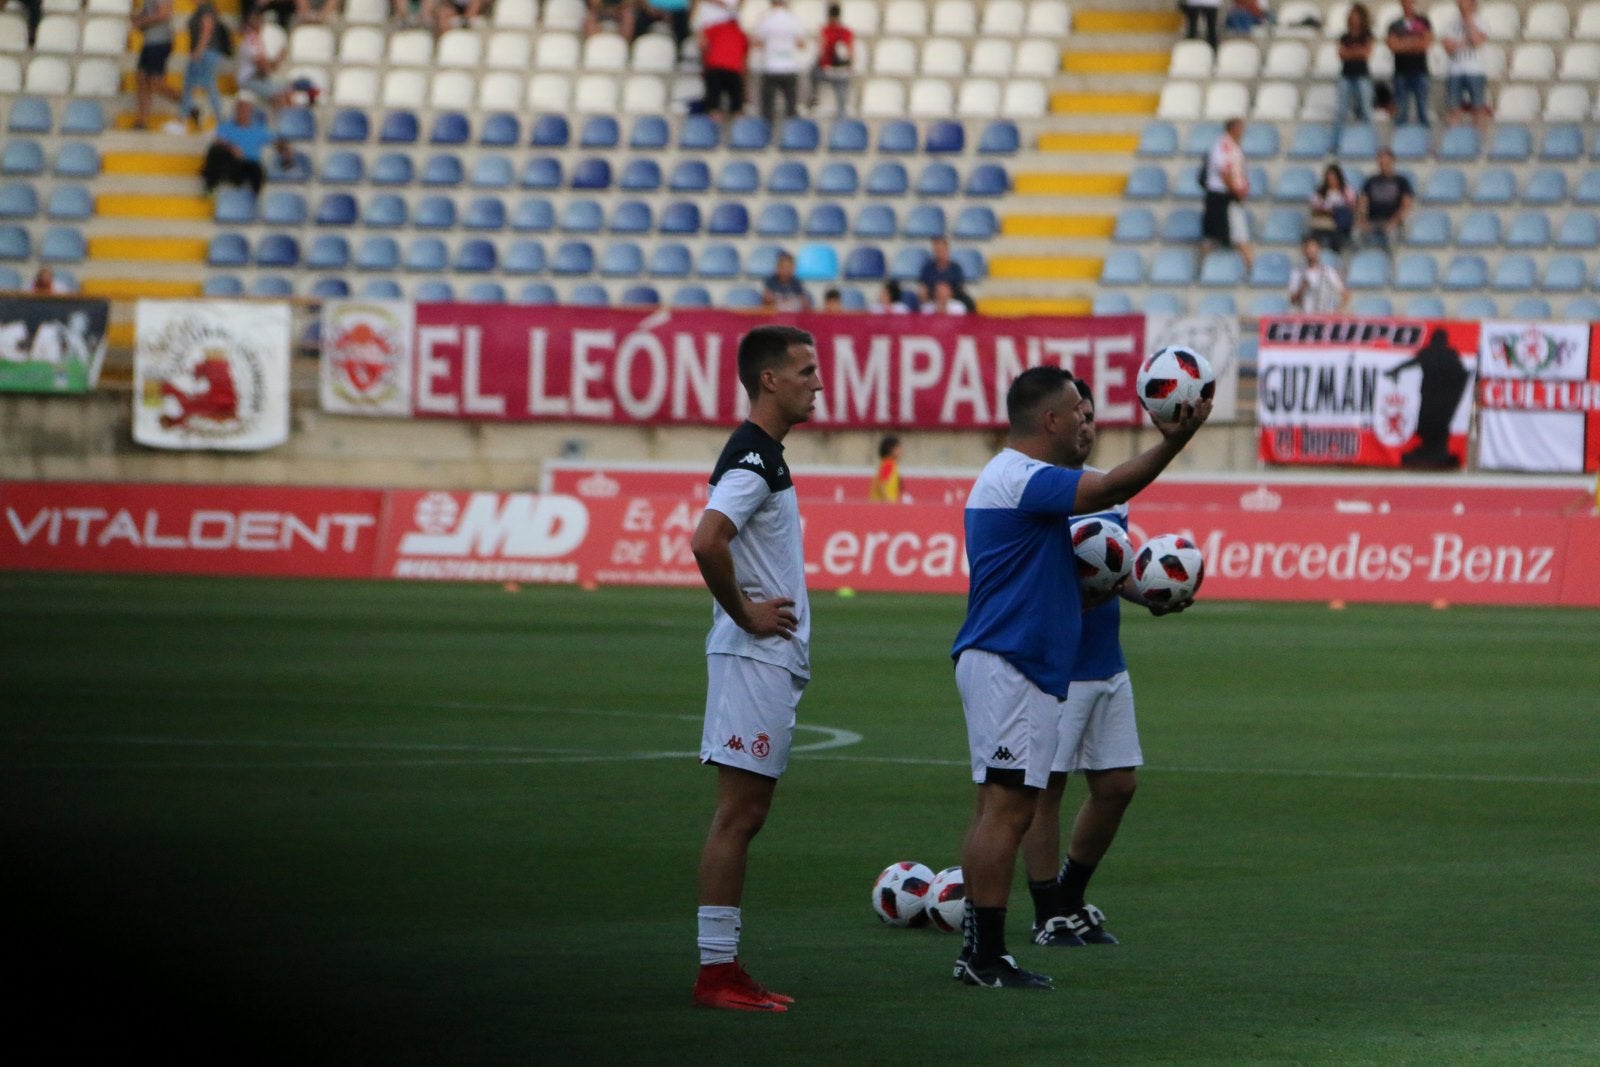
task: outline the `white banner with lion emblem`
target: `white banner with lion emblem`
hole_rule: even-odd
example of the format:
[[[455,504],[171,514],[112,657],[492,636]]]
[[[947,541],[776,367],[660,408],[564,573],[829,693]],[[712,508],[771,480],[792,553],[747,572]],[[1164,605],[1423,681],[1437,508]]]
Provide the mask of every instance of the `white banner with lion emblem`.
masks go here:
[[[1540,472],[1594,471],[1600,463],[1600,361],[1593,350],[1590,324],[1491,321],[1482,324],[1478,393],[1479,427],[1478,466],[1483,469]]]
[[[333,413],[409,417],[411,413],[411,340],[414,320],[413,305],[403,301],[351,301],[324,302],[322,313],[323,346],[320,381],[320,402],[323,410]]]
[[[133,434],[135,442],[155,448],[258,451],[285,443],[289,429],[290,308],[286,304],[180,301],[140,301],[137,306]]]

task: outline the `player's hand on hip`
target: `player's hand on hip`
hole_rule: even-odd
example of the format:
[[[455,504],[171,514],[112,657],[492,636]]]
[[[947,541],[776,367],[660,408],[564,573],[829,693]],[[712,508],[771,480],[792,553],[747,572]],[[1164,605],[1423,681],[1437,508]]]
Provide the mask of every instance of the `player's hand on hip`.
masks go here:
[[[798,617],[794,610],[795,601],[791,598],[780,598],[758,601],[749,599],[747,594],[745,609],[746,618],[742,626],[746,631],[760,637],[775,636],[790,639],[798,624]]]

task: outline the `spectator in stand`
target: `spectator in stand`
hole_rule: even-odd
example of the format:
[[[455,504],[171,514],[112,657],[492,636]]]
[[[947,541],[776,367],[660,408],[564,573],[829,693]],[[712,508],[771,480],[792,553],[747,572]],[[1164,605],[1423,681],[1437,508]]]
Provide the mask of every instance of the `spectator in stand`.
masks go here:
[[[933,286],[931,299],[922,305],[920,311],[925,314],[964,315],[968,313],[967,305],[955,297],[951,283],[945,280],[938,280]]]
[[[807,42],[806,29],[789,8],[787,0],[772,0],[772,5],[761,17],[754,29],[754,38],[761,46],[763,57],[763,70],[760,94],[760,109],[763,118],[775,126],[778,120],[777,101],[781,95],[784,102],[783,118],[797,115],[800,70],[802,66],[802,49]]]
[[[1310,234],[1324,246],[1334,252],[1341,252],[1352,240],[1355,218],[1357,194],[1347,183],[1342,168],[1336,163],[1330,163],[1325,168],[1321,182],[1310,198]]]
[[[157,94],[175,103],[179,103],[179,94],[166,83],[167,65],[174,45],[173,0],[141,0],[131,16],[131,26],[141,34],[141,47],[136,66],[137,111],[134,123],[134,129],[148,129],[153,98]]]
[[[796,312],[809,310],[812,306],[811,299],[803,284],[795,275],[795,261],[793,255],[785,251],[778,254],[774,273],[766,278],[763,285],[762,302],[765,309],[782,312]]]
[[[296,0],[294,10],[294,21],[299,23],[318,24],[325,23],[340,13],[341,0]],[[290,27],[284,23],[286,30]]]
[[[830,287],[825,290],[821,310],[825,312],[840,312],[844,310],[841,290],[836,287]]]
[[[1488,104],[1486,71],[1478,50],[1488,39],[1476,17],[1476,0],[1457,0],[1457,14],[1443,33],[1442,44],[1447,55],[1446,76],[1446,120],[1452,125],[1470,117],[1481,131],[1487,127],[1491,112]]]
[[[481,13],[484,0],[433,0],[430,11],[429,4],[424,4],[423,17],[436,36],[441,36],[451,28],[460,27],[465,28],[474,25]]]
[[[879,465],[869,485],[869,500],[873,502],[898,503],[901,499],[902,482],[900,470],[900,461],[902,453],[902,443],[899,437],[893,434],[882,437],[878,447]]]
[[[743,111],[745,103],[745,72],[749,42],[738,21],[736,0],[699,0],[694,13],[695,27],[698,34],[705,94],[700,109],[716,119],[723,115],[736,116]]]
[[[1248,181],[1241,141],[1245,124],[1242,118],[1235,117],[1227,122],[1222,133],[1209,151],[1203,170],[1204,204],[1202,220],[1202,247],[1232,247],[1239,253],[1247,272],[1253,268],[1253,255],[1244,203],[1248,196]]]
[[[27,48],[32,49],[35,44],[38,26],[42,19],[43,13],[43,0],[21,0],[26,22]],[[0,10],[4,10],[8,5],[8,0],[0,0]]]
[[[241,0],[239,7],[239,23],[242,28],[252,14],[259,13],[264,16],[270,15],[275,18],[281,27],[287,31],[298,13],[297,0]],[[303,4],[305,0],[298,0]]]
[[[234,51],[231,32],[210,0],[201,0],[189,18],[188,27],[190,42],[189,58],[180,92],[181,102],[196,132],[201,129],[200,109],[190,104],[193,91],[198,88],[205,92],[216,122],[220,125],[225,119],[218,82],[221,65]]]
[[[236,99],[234,119],[219,124],[202,164],[201,174],[208,196],[221,184],[249,185],[253,194],[258,195],[264,182],[263,151],[276,140],[271,129],[256,112],[254,99],[250,93],[241,92]]]
[[[1306,264],[1292,271],[1288,287],[1288,300],[1302,315],[1323,315],[1341,313],[1348,307],[1349,293],[1337,269],[1321,261],[1322,244],[1315,235],[1309,233],[1302,238],[1302,249]]]
[[[1346,31],[1339,39],[1338,47],[1341,69],[1338,85],[1338,100],[1334,122],[1334,142],[1336,146],[1347,116],[1363,123],[1371,123],[1373,116],[1374,90],[1369,63],[1374,43],[1369,12],[1364,3],[1355,3],[1348,13]]]
[[[1364,184],[1357,204],[1357,223],[1366,241],[1392,253],[1394,238],[1404,224],[1414,199],[1414,189],[1406,177],[1395,172],[1395,155],[1387,147],[1378,152],[1378,173],[1369,177]]]
[[[808,110],[814,111],[817,106],[821,85],[828,84],[836,99],[835,115],[843,115],[847,109],[851,84],[855,42],[853,32],[841,22],[841,5],[835,2],[827,8],[827,21],[821,31],[818,50],[809,88]]]
[[[55,277],[52,266],[42,265],[38,269],[30,285],[29,291],[35,294],[51,295],[68,293],[69,289],[65,284]]]
[[[1180,6],[1185,17],[1186,23],[1185,39],[1196,39],[1200,36],[1199,25],[1202,20],[1206,22],[1205,38],[1215,52],[1218,46],[1218,38],[1217,23],[1221,0],[1181,0]]]
[[[263,15],[259,7],[244,20],[240,32],[237,66],[238,88],[251,94],[270,108],[277,108],[287,105],[291,88],[287,82],[273,78],[286,57],[286,47],[276,55],[271,54],[263,32]]]
[[[668,25],[675,44],[675,54],[681,61],[683,44],[691,36],[690,21],[690,0],[639,0],[635,16],[635,40],[648,32],[655,24],[662,23]]]
[[[312,179],[312,170],[309,157],[303,152],[295,151],[293,147],[286,139],[278,138],[274,145],[274,152],[265,165],[266,178],[271,182],[304,183]]]
[[[1233,0],[1223,22],[1227,32],[1249,36],[1259,27],[1276,22],[1268,6],[1267,0]]]
[[[635,33],[636,5],[635,0],[588,0],[584,31],[586,37],[601,31],[605,23],[611,23],[624,38],[631,41]]]
[[[942,282],[948,284],[951,295],[969,310],[973,310],[974,302],[965,287],[965,277],[963,267],[951,258],[948,239],[938,235],[931,240],[931,258],[923,264],[919,274],[919,281],[922,291],[920,299],[922,303],[934,302],[936,287]]]
[[[1415,0],[1401,0],[1402,14],[1387,28],[1386,43],[1394,56],[1393,92],[1395,104],[1395,120],[1398,125],[1410,122],[1413,105],[1416,113],[1415,121],[1425,126],[1429,125],[1428,108],[1429,87],[1428,50],[1433,42],[1433,29],[1428,19],[1417,12]]]
[[[891,278],[881,286],[877,302],[870,309],[873,314],[906,314],[915,310],[908,301],[908,294],[903,292],[899,282]]]

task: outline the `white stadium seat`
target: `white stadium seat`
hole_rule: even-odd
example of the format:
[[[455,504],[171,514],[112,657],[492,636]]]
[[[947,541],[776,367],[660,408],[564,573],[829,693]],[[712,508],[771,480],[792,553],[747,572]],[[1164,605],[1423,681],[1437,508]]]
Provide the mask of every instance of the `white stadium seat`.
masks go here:
[[[1389,79],[1393,76],[1394,62],[1393,52],[1386,48],[1374,47],[1369,59],[1369,69],[1372,77],[1376,79]]]
[[[390,35],[387,53],[388,63],[392,66],[426,67],[433,63],[434,38],[432,34],[425,30],[403,30]]]
[[[493,69],[525,71],[531,65],[532,39],[528,34],[516,31],[495,31],[489,39],[485,61],[486,66]]]
[[[528,81],[526,102],[529,108],[536,111],[566,111],[571,99],[572,88],[570,79],[561,73],[542,72],[533,75]]]
[[[0,93],[13,93],[21,91],[23,83],[21,63],[15,58],[8,56],[0,56]]]
[[[1516,46],[1513,52],[1508,77],[1513,81],[1548,81],[1554,77],[1556,69],[1554,50],[1550,45],[1539,43],[1524,43]]]
[[[1494,113],[1497,120],[1520,122],[1532,122],[1539,119],[1541,112],[1540,92],[1536,87],[1529,85],[1507,85],[1500,89],[1494,102]]]
[[[520,110],[523,104],[523,82],[521,76],[510,71],[496,70],[484,75],[479,84],[478,108],[488,111],[507,111],[514,112]]]
[[[1025,32],[1027,36],[1041,38],[1060,38],[1068,35],[1070,31],[1070,11],[1068,5],[1060,0],[1034,0],[1029,7]]]
[[[1519,38],[1521,30],[1521,15],[1517,5],[1506,0],[1481,4],[1478,13],[1478,22],[1491,41],[1514,42]]]
[[[348,107],[371,107],[377,103],[378,81],[376,71],[369,68],[342,66],[335,75],[331,95],[333,104]]]
[[[540,72],[551,71],[571,71],[577,69],[580,52],[579,39],[574,35],[563,33],[545,33],[536,40],[533,67]]]
[[[71,69],[67,60],[61,57],[40,55],[35,57],[28,63],[24,80],[24,90],[29,94],[62,96],[68,93],[71,83]]]
[[[949,117],[954,111],[954,96],[949,82],[940,79],[922,78],[913,83],[909,97],[909,112],[911,116],[918,118]]]
[[[628,77],[623,84],[621,96],[621,111],[632,114],[659,113],[662,109],[662,102],[667,99],[668,90],[660,76],[646,74],[635,74]]]
[[[1172,49],[1167,73],[1169,78],[1205,79],[1210,76],[1214,58],[1212,51],[1206,42],[1198,40],[1184,40],[1176,43]]]
[[[529,30],[535,26],[538,16],[538,6],[536,0],[498,0],[492,5],[491,22],[497,30],[511,29],[518,30]]]
[[[1574,38],[1580,40],[1600,40],[1600,0],[1590,0],[1579,9],[1577,24],[1573,33]]]
[[[927,10],[922,0],[889,0],[884,10],[883,25],[883,33],[912,37],[922,37],[928,33]]]
[[[343,19],[347,25],[381,25],[387,22],[391,13],[391,6],[388,0],[345,0]]]
[[[476,69],[482,65],[483,40],[475,31],[463,29],[450,29],[438,41],[437,62],[440,67],[463,69]]]
[[[26,53],[26,24],[22,14],[14,11],[0,11],[0,52]],[[0,92],[16,91],[13,89],[0,89]]]
[[[676,44],[670,36],[660,34],[650,33],[637,38],[632,47],[631,68],[634,72],[647,73],[671,73],[677,66]]]
[[[586,5],[580,0],[545,0],[541,22],[544,31],[577,32],[583,29],[587,13]]]
[[[1324,17],[1323,36],[1336,41],[1346,32],[1349,11],[1352,6],[1351,0],[1338,0],[1329,6]],[[1373,33],[1380,47],[1387,30],[1387,24],[1373,19]],[[1367,9],[1371,12],[1372,8],[1370,4]]]
[[[1214,81],[1206,87],[1205,97],[1202,112],[1204,118],[1211,120],[1223,120],[1247,114],[1249,110],[1250,99],[1248,90],[1243,83],[1230,81]]]
[[[465,110],[472,108],[477,89],[474,76],[464,71],[456,70],[448,70],[435,73],[430,81],[429,100],[434,109]]]
[[[427,98],[428,80],[427,75],[420,71],[407,69],[388,70],[383,76],[381,99],[383,106],[394,108],[422,108]]]
[[[1523,27],[1523,39],[1528,40],[1561,42],[1568,39],[1571,31],[1571,14],[1566,4],[1555,0],[1544,0],[1544,2],[1536,3],[1528,10]]]
[[[326,25],[312,24],[304,24],[295,27],[290,36],[289,43],[289,57],[291,62],[324,65],[330,64],[334,57],[334,38],[331,30]]]
[[[1277,23],[1273,33],[1278,37],[1293,36],[1315,36],[1316,30],[1299,25],[1309,17],[1313,17],[1320,21],[1324,17],[1320,5],[1313,0],[1286,0],[1276,8]]]
[[[119,16],[125,24],[129,11],[129,4],[123,0],[88,0],[83,9],[90,14],[95,14]]]
[[[1021,42],[1017,47],[1013,77],[1050,79],[1060,73],[1062,61],[1061,51],[1057,42],[1051,40],[1029,39]]]
[[[613,74],[587,74],[580,77],[575,84],[574,91],[573,107],[577,110],[588,113],[602,113],[618,111],[620,86],[618,80]]]
[[[903,84],[897,80],[888,78],[874,78],[867,81],[862,90],[860,109],[862,116],[875,118],[888,117],[903,117],[905,109],[905,94]]]
[[[830,0],[791,0],[790,9],[801,24],[814,32],[819,31],[826,20],[826,9]]]
[[[975,7],[971,0],[937,0],[933,8],[931,30],[935,34],[959,36],[974,36],[977,31],[977,16]]]
[[[340,38],[339,47],[339,62],[341,66],[358,65],[376,65],[381,61],[384,53],[385,41],[382,31],[370,27],[361,26],[347,29]]]
[[[116,97],[122,95],[120,63],[105,59],[83,59],[76,64],[74,71],[73,94],[82,97]]]
[[[754,28],[770,7],[770,0],[744,0],[739,5],[739,21],[747,33],[753,34]]]
[[[1335,85],[1315,84],[1307,87],[1302,99],[1300,118],[1305,121],[1324,122],[1331,121],[1336,111],[1337,101]]]
[[[968,66],[968,75],[1003,78],[1009,75],[1013,65],[1015,49],[1010,41],[985,38],[978,41],[974,47]]]
[[[981,32],[984,37],[1013,37],[1022,35],[1026,18],[1026,8],[1021,0],[988,0],[983,9]]]
[[[84,54],[97,55],[120,55],[128,49],[128,23],[126,19],[94,18],[84,24],[80,48]]]
[[[1548,122],[1575,122],[1587,119],[1590,111],[1590,102],[1589,89],[1584,85],[1559,84],[1553,87],[1547,95],[1543,115],[1544,120]]]
[[[963,118],[992,118],[999,114],[1001,99],[1000,85],[996,81],[979,78],[969,78],[960,85],[956,112]]]
[[[1291,122],[1297,117],[1300,102],[1299,91],[1296,85],[1287,81],[1262,82],[1257,89],[1253,117],[1259,120],[1275,122]]]
[[[924,41],[920,58],[920,70],[923,75],[941,77],[958,77],[964,72],[966,64],[965,52],[960,42],[946,38],[935,38]]]
[[[1045,82],[1029,80],[1012,80],[1005,85],[1001,106],[1001,112],[1004,117],[1014,119],[1032,119],[1041,117],[1047,112],[1048,96]]]
[[[874,37],[878,35],[880,22],[880,5],[878,0],[843,0],[841,17],[844,24],[851,29],[857,37]]]
[[[1185,82],[1168,82],[1161,90],[1156,113],[1159,118],[1177,121],[1199,120],[1200,115],[1201,94],[1199,84]]]
[[[1306,44],[1300,41],[1288,40],[1281,40],[1272,42],[1265,58],[1261,74],[1265,78],[1284,79],[1299,79],[1305,76],[1309,68],[1310,59]]]
[[[1241,79],[1254,79],[1260,70],[1260,53],[1258,48],[1252,41],[1235,39],[1223,41],[1217,54],[1213,73],[1218,77]]]
[[[582,51],[582,62],[584,69],[594,71],[621,71],[627,68],[628,60],[628,44],[620,34],[612,33],[598,33],[584,40]]]
[[[79,30],[78,21],[75,16],[58,14],[45,16],[38,25],[34,52],[44,54],[74,54],[79,48]]]
[[[1312,78],[1319,80],[1337,79],[1340,75],[1341,63],[1337,51],[1337,45],[1333,42],[1322,42],[1317,48],[1315,59],[1311,70]],[[1373,52],[1374,57],[1380,51],[1388,50],[1375,48]]]
[[[1563,54],[1558,79],[1562,82],[1579,82],[1600,80],[1600,45],[1580,42],[1567,46]]]
[[[915,73],[916,59],[916,48],[912,42],[903,38],[885,38],[878,41],[873,52],[873,74],[884,76],[910,76]]]

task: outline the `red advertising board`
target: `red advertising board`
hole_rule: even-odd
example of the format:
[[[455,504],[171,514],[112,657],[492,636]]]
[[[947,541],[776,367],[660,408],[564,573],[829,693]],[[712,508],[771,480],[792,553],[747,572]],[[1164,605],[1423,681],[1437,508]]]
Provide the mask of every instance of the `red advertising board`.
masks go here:
[[[502,421],[559,421],[654,425],[733,425],[748,409],[736,368],[737,341],[761,319],[720,311],[641,310],[466,304],[422,304],[415,309],[411,414],[416,417]],[[1095,388],[1098,420],[1105,426],[1131,426],[1143,418],[1133,390],[1144,343],[1144,317],[1061,317],[899,316],[800,314],[784,319],[815,334],[824,384],[813,422],[835,428],[967,429],[1004,426],[1006,389],[1019,371],[1037,364],[1063,364]]]
[[[223,574],[352,578],[372,576],[384,495],[380,490],[258,486],[97,483],[0,482],[0,568],[131,573]]]

